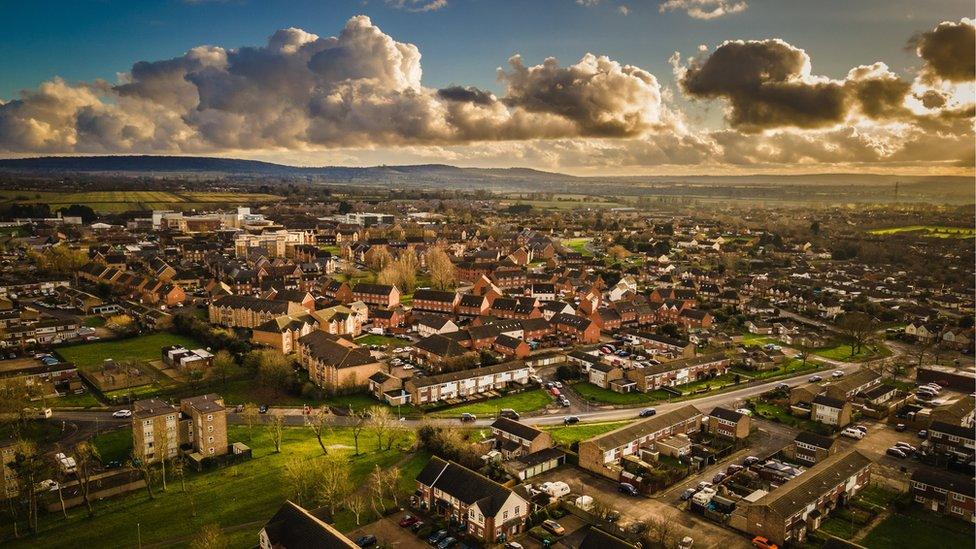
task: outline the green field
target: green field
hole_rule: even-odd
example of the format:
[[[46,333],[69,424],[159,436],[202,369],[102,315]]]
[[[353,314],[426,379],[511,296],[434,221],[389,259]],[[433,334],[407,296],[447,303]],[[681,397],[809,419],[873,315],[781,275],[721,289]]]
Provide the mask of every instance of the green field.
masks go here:
[[[573,389],[584,399],[588,401],[593,402],[616,405],[630,405],[653,402],[655,399],[649,394],[637,392],[625,393],[619,393],[606,389],[601,388],[593,384],[586,382],[573,384]]]
[[[592,238],[574,238],[564,240],[561,242],[564,246],[585,256],[590,256],[594,255],[585,247],[592,241]]]
[[[156,499],[150,499],[145,489],[95,503],[96,518],[89,519],[83,506],[69,510],[67,520],[56,512],[42,517],[39,536],[10,540],[10,523],[0,523],[6,544],[12,547],[52,548],[65,546],[65,539],[74,547],[137,547],[137,532],[141,531],[141,544],[160,543],[182,545],[205,524],[216,523],[225,528],[239,527],[231,538],[256,545],[258,531],[286,499],[294,497],[283,477],[283,469],[291,458],[298,456],[321,460],[322,453],[314,436],[305,428],[286,428],[282,453],[276,454],[265,429],[256,426],[253,440],[249,441],[244,426],[230,426],[229,434],[230,441],[243,441],[253,449],[253,460],[203,473],[188,474],[186,494],[181,490],[179,481],[170,477],[167,491],[162,492],[159,480],[155,481]],[[389,468],[401,463],[403,474],[398,485],[404,493],[413,489],[413,479],[407,477],[422,468],[427,456],[415,456],[404,452],[414,444],[412,432],[391,450],[376,451],[374,438],[366,435],[360,437],[361,456],[352,456],[353,437],[347,428],[337,428],[326,438],[331,452],[348,456],[353,486],[364,486],[367,475],[374,467]],[[339,529],[348,530],[356,527],[351,512],[341,508],[334,519]],[[366,523],[375,520],[364,517]]]
[[[5,190],[0,192],[0,203],[9,203],[48,204],[52,211],[75,204],[88,206],[99,213],[114,213],[137,210],[164,209],[184,210],[214,208],[220,206],[259,204],[281,200],[279,196],[256,193],[196,192],[140,191],[114,191],[66,192]]]
[[[575,442],[591,438],[617,429],[631,423],[630,421],[618,421],[615,422],[580,424],[569,426],[546,427],[545,430],[549,432],[557,444],[568,446]]]
[[[392,337],[372,334],[370,335],[366,335],[356,339],[355,342],[361,345],[378,345],[380,346],[389,345],[395,348],[409,346],[411,342]]]
[[[861,350],[852,356],[850,345],[842,342],[837,342],[828,347],[806,350],[811,354],[828,359],[847,362],[862,362],[885,357],[891,354],[890,350],[883,344],[872,345],[872,344],[862,346]]]
[[[112,461],[118,461],[123,463],[131,458],[133,445],[132,434],[132,428],[123,428],[100,434],[93,438],[92,441],[99,453],[102,463],[106,464]]]
[[[153,361],[161,359],[161,348],[172,345],[183,345],[189,348],[199,348],[201,343],[186,337],[169,333],[156,333],[148,335],[124,339],[74,345],[59,348],[58,352],[65,360],[73,363],[81,369],[93,369],[102,364],[104,360],[111,359],[117,361]]]
[[[935,549],[961,547],[972,547],[975,533],[972,524],[961,520],[947,517],[912,506],[908,512],[890,515],[872,529],[859,543],[870,549],[896,549],[908,547],[914,549]]]
[[[869,234],[876,235],[890,235],[904,233],[921,233],[921,236],[941,238],[971,238],[976,237],[976,229],[964,227],[932,226],[930,225],[914,225],[898,227],[877,229],[868,231]]]
[[[510,408],[521,414],[538,410],[543,408],[552,402],[551,396],[542,389],[538,389],[492,399],[486,401],[461,405],[430,414],[439,417],[455,417],[463,413],[468,413],[488,417],[495,416],[501,409]]]

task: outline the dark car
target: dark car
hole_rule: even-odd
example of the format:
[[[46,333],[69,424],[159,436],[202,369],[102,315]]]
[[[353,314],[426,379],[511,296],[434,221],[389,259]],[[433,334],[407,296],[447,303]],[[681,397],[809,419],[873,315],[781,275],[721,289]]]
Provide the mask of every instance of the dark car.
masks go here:
[[[928,431],[925,429],[921,429],[923,430],[918,431],[917,436],[921,439],[926,439],[928,436]]]
[[[441,541],[448,536],[448,530],[439,530],[430,535],[427,539],[427,542],[432,545],[435,545]]]
[[[508,419],[517,421],[520,419],[520,415],[516,411],[512,409],[502,409],[499,413],[499,417],[507,418]]]
[[[419,532],[423,527],[426,524],[422,521],[418,521],[409,527],[410,530],[415,533]]]
[[[580,418],[576,416],[568,416],[563,419],[565,425],[580,423]]]
[[[744,459],[743,464],[743,465],[747,467],[752,465],[760,461],[759,457],[753,456],[749,456]]]
[[[897,425],[896,423],[895,429],[896,431],[901,432],[905,431],[908,427],[906,425],[902,423],[898,423]]]
[[[268,405],[264,404],[261,404],[258,409],[259,413],[263,414],[267,413],[269,409]]]
[[[645,418],[646,417],[651,417],[655,415],[657,411],[653,408],[645,408],[639,412],[639,417]]]
[[[726,475],[723,473],[719,472],[713,478],[711,483],[716,484],[720,483],[725,479]]]
[[[374,535],[368,534],[370,535],[364,535],[356,539],[356,544],[361,547],[369,547],[374,545],[377,543],[377,539]]]
[[[446,537],[437,544],[437,549],[447,549],[457,544],[457,540],[452,537]]]
[[[629,483],[620,483],[618,486],[618,492],[633,496],[638,496],[639,493],[635,486]]]
[[[107,468],[118,468],[122,467],[122,462],[119,460],[110,460],[106,465]]]
[[[614,510],[609,510],[604,517],[607,522],[614,523],[620,519],[621,515],[618,511]]]
[[[907,453],[903,449],[895,447],[891,447],[886,450],[886,454],[901,459],[907,458]]]
[[[690,488],[683,491],[680,497],[681,501],[686,501],[690,499],[697,491],[697,490],[693,488]]]
[[[405,515],[399,522],[399,527],[407,527],[411,526],[420,520],[416,517],[411,515]]]
[[[784,383],[780,383],[776,385],[775,389],[781,391],[787,391],[791,388],[788,384]]]
[[[460,416],[460,421],[465,422],[472,422],[476,421],[477,417],[473,414],[467,413],[462,413]]]
[[[735,473],[742,470],[744,467],[741,465],[734,464],[730,464],[727,468],[725,472],[727,476]]]

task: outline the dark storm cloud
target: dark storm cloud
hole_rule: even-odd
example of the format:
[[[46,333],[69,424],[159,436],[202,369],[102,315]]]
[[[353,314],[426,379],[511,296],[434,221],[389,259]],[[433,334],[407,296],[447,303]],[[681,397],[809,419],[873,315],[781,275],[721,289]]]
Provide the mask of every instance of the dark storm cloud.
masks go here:
[[[449,101],[454,101],[488,105],[496,101],[494,95],[487,91],[479,89],[473,86],[455,86],[443,88],[437,90],[437,94],[439,98]]]
[[[916,35],[909,43],[924,62],[922,77],[930,81],[942,79],[951,82],[972,82],[976,77],[976,28],[972,20],[963,19],[959,22],[943,22],[933,29]]]

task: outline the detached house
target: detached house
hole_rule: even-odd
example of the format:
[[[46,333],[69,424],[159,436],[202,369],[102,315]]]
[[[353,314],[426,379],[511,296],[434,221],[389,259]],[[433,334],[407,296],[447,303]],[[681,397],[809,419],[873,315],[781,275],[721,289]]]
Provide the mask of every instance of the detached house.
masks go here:
[[[530,503],[526,498],[478,473],[453,462],[449,462],[434,456],[416,478],[418,505],[423,510],[453,519],[470,535],[486,543],[501,542],[521,532],[529,512]]]

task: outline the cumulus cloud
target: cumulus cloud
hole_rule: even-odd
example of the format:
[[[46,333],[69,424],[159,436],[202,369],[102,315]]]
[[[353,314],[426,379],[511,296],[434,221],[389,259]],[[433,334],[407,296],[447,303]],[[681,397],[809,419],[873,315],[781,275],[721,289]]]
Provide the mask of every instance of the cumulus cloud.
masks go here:
[[[748,4],[743,0],[665,0],[660,5],[658,10],[662,13],[673,11],[682,11],[692,18],[703,20],[709,20],[744,11],[748,8]]]
[[[437,144],[477,141],[594,136],[633,136],[662,126],[665,112],[658,82],[648,71],[589,54],[575,64],[561,68],[553,58],[531,67],[516,55],[510,61],[510,70],[498,73],[508,89],[503,98],[473,87],[455,86],[435,91],[422,85],[421,54],[415,45],[394,41],[363,15],[351,18],[337,37],[322,37],[294,27],[274,32],[265,46],[228,49],[210,46],[194,48],[182,56],[167,60],[137,63],[114,86],[104,82],[71,84],[57,78],[0,107],[0,149],[15,152],[200,152],[225,150],[290,149]]]
[[[917,54],[923,61],[922,77],[929,82],[943,80],[951,82],[972,82],[976,77],[976,27],[971,19],[964,18],[958,22],[943,22],[933,29],[916,35],[909,43],[915,48]]]

